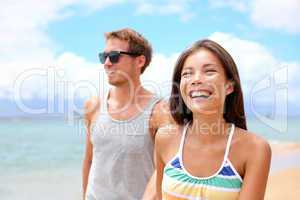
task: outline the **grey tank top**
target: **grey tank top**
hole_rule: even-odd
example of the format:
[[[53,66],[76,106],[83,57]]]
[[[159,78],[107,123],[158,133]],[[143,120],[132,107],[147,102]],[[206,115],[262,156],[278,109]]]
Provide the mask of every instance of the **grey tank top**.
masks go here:
[[[132,118],[123,121],[112,119],[107,110],[107,97],[101,100],[100,110],[98,118],[91,128],[91,141],[93,145],[93,157],[91,166],[86,194],[86,200],[140,200],[142,197],[146,186],[154,170],[153,153],[153,143],[149,131],[149,120],[154,105],[161,99],[154,95],[144,110]]]

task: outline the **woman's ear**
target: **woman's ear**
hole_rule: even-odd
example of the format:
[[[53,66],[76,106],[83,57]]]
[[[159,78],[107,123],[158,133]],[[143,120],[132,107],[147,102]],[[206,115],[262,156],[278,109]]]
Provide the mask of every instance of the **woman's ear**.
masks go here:
[[[225,87],[226,95],[227,95],[231,94],[234,90],[234,82],[232,81],[227,81],[226,85],[225,83]]]

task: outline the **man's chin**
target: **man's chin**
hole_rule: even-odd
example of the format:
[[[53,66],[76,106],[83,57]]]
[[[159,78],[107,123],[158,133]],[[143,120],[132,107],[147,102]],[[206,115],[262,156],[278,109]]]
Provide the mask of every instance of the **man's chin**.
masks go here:
[[[109,84],[113,86],[117,86],[116,87],[121,85],[124,83],[122,81],[112,80],[108,80]]]

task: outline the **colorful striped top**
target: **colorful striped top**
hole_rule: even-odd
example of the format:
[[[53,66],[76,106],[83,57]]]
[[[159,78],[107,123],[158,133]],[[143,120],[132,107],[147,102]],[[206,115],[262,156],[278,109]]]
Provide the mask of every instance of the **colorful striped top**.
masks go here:
[[[230,131],[222,164],[218,171],[214,174],[208,177],[196,177],[192,175],[184,168],[182,156],[183,149],[185,137],[187,131],[188,123],[184,128],[182,136],[178,153],[174,157],[170,162],[165,165],[162,184],[162,194],[163,200],[233,200],[238,199],[239,194],[242,184],[243,180],[234,167],[230,161],[228,155],[232,138],[234,131],[234,124],[232,124]]]

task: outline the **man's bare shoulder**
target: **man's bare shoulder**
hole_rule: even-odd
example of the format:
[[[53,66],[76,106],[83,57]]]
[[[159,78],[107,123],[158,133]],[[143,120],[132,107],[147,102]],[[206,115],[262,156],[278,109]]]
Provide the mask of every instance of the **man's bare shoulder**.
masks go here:
[[[168,144],[173,143],[172,141],[177,141],[179,137],[180,139],[181,137],[182,132],[182,128],[180,125],[174,124],[168,124],[159,128],[157,132],[155,140],[159,143],[160,146],[164,146]]]
[[[157,123],[162,124],[159,126],[165,126],[163,125],[168,124],[170,123],[175,124],[175,122],[172,117],[171,114],[169,105],[168,101],[164,100],[161,100],[157,103],[156,103],[152,111],[152,115],[154,119],[155,119]]]
[[[163,99],[162,99],[158,101],[155,105],[153,109],[153,111],[154,113],[159,112],[166,112],[166,113],[170,112],[168,101],[167,101]]]
[[[150,132],[153,139],[156,137],[156,131],[162,127],[163,127],[167,126],[171,124],[176,124],[171,115],[168,102],[164,100],[161,100],[155,104],[152,110],[152,111],[149,123],[150,127]]]
[[[100,98],[98,96],[94,96],[89,99],[85,101],[84,106],[84,115],[85,119],[90,120],[92,119],[96,111],[99,110],[100,106]]]

